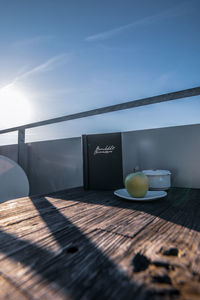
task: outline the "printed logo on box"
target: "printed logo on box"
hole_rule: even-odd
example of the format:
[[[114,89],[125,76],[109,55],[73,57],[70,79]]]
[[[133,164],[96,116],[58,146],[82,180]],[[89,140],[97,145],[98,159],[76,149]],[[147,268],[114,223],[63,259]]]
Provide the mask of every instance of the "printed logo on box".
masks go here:
[[[116,147],[114,145],[108,146],[108,145],[104,148],[100,148],[100,146],[97,146],[94,152],[94,155],[101,154],[107,154],[112,153],[115,149]]]

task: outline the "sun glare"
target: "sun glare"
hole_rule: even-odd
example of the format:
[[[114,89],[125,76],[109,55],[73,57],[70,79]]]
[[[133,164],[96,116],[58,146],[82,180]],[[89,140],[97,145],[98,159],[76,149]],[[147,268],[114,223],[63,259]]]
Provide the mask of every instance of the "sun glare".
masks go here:
[[[21,125],[31,122],[32,110],[30,101],[25,93],[19,89],[13,86],[8,86],[1,89],[0,90],[0,125],[5,128],[14,126]]]

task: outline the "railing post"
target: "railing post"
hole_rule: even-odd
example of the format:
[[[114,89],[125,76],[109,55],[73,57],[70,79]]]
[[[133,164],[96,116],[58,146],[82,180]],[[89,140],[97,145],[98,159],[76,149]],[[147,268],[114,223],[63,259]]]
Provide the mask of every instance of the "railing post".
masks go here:
[[[25,150],[26,152],[25,145],[25,129],[19,129],[18,132],[18,163],[24,170],[25,166],[25,157],[26,155]]]

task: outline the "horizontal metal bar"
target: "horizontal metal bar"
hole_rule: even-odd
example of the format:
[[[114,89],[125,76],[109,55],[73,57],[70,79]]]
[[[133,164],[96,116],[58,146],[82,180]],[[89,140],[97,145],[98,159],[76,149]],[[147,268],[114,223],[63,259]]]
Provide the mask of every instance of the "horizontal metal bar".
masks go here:
[[[119,104],[104,107],[91,110],[73,114],[68,115],[43,121],[36,122],[23,125],[2,130],[1,129],[0,134],[2,134],[18,130],[20,130],[42,126],[60,122],[72,120],[91,116],[107,113],[122,110],[128,109],[136,107],[142,106],[159,103],[184,98],[200,95],[200,87],[196,87],[194,88],[188,89],[170,93],[155,96],[131,101]]]

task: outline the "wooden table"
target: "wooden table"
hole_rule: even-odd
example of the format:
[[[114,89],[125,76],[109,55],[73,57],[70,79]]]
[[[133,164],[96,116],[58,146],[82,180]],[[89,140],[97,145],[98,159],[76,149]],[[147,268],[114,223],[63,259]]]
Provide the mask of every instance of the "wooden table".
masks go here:
[[[169,191],[167,197],[156,201],[141,203],[128,201],[115,197],[111,191],[84,191],[81,187],[44,196],[38,196],[8,201],[0,205],[0,299],[12,299],[16,300],[35,299],[46,299],[50,300],[65,299],[110,299],[149,299],[200,299],[200,189],[182,189],[174,188]]]

